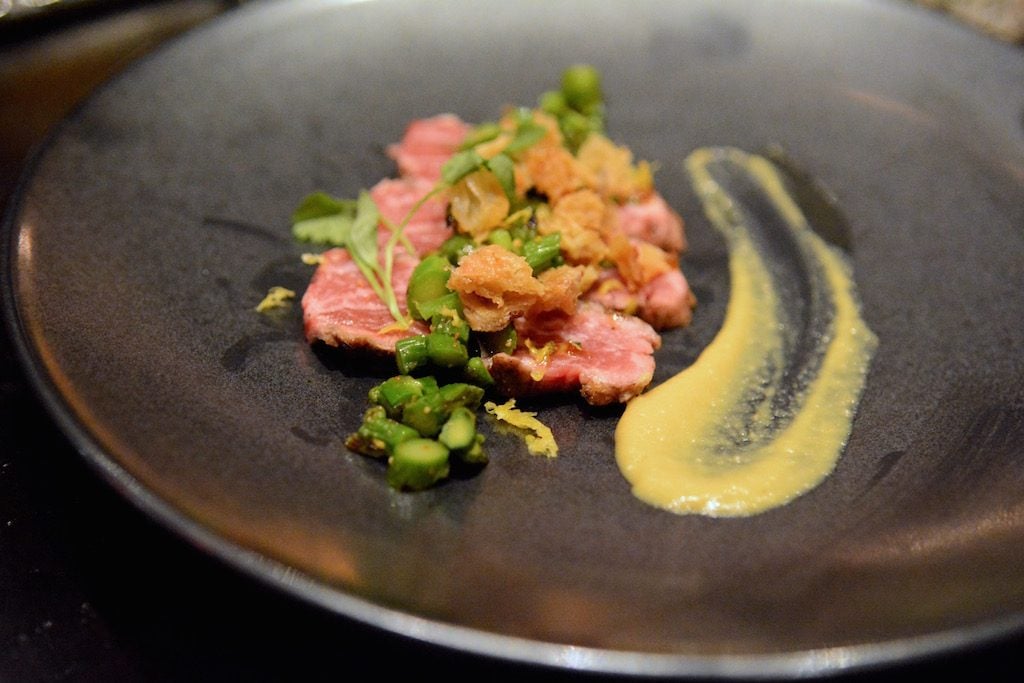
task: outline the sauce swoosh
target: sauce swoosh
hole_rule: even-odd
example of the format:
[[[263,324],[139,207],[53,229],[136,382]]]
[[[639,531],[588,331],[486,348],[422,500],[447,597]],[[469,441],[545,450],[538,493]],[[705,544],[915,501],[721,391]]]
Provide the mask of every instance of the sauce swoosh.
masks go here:
[[[878,340],[862,318],[851,268],[843,253],[817,236],[784,183],[779,168],[767,158],[732,148],[699,148],[686,159],[686,168],[707,216],[728,244],[731,290],[725,321],[718,335],[692,366],[629,403],[616,429],[616,460],[636,496],[650,504],[676,513],[715,516],[750,516],[784,504],[818,485],[833,470],[849,438],[852,422]]]

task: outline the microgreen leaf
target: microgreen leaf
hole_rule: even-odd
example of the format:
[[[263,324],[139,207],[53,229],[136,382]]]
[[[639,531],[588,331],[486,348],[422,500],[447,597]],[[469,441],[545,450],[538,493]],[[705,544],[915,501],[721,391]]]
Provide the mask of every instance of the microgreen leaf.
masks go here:
[[[486,166],[496,177],[510,202],[515,201],[515,186],[514,163],[510,157],[503,153],[495,156],[486,162]]]
[[[292,215],[292,236],[299,241],[332,246],[346,246],[351,227],[356,211],[356,202],[352,200],[339,199],[319,191],[306,196]]]
[[[479,144],[492,140],[500,134],[501,130],[500,126],[496,123],[492,122],[488,122],[479,125],[470,130],[461,144],[459,150],[467,150],[472,148]]]
[[[532,146],[544,138],[547,133],[547,129],[535,122],[531,121],[523,121],[517,127],[516,134],[513,139],[506,147],[504,151],[510,155],[528,148]]]
[[[295,239],[303,242],[340,247],[344,247],[348,242],[353,221],[352,217],[340,213],[337,214],[304,220],[293,224],[292,229],[292,234]]]
[[[307,220],[329,216],[341,213],[351,216],[355,216],[356,202],[352,200],[336,198],[322,191],[316,191],[306,196],[292,214],[292,223],[299,223]]]
[[[444,164],[441,170],[441,178],[444,183],[448,185],[453,185],[466,176],[479,169],[484,165],[485,161],[478,153],[472,150],[466,150],[455,154]]]
[[[362,190],[357,201],[357,210],[352,225],[348,243],[349,250],[355,260],[368,264],[377,265],[377,225],[380,219],[380,214],[378,208],[368,192]]]

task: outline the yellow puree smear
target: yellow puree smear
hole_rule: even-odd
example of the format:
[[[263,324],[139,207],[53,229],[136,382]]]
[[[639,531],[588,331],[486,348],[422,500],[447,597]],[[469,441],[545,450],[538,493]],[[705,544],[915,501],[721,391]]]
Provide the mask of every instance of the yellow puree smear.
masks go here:
[[[616,431],[616,459],[637,498],[675,513],[727,517],[753,515],[784,504],[819,484],[834,468],[850,434],[851,425],[877,339],[861,317],[849,265],[842,254],[825,243],[812,230],[784,186],[774,166],[767,159],[730,148],[698,149],[686,160],[687,168],[710,221],[725,235],[729,250],[731,293],[722,330],[691,367],[629,403]],[[823,356],[816,373],[796,399],[792,413],[774,424],[770,398],[778,391],[785,362],[779,292],[733,201],[707,170],[709,165],[722,156],[741,167],[760,188],[801,243],[805,258],[814,259],[824,275],[818,285],[832,302],[832,331],[814,342]],[[735,436],[741,432],[751,439],[749,446],[737,446]],[[765,395],[751,414],[750,396]]]

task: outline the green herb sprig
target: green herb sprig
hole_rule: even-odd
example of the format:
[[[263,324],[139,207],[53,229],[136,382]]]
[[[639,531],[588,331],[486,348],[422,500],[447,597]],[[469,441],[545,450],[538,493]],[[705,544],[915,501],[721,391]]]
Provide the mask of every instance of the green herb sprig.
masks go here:
[[[392,282],[396,250],[400,242],[411,254],[415,251],[403,232],[411,219],[424,204],[472,173],[485,168],[493,172],[510,200],[514,195],[514,165],[511,158],[504,154],[499,154],[487,161],[473,149],[457,152],[441,168],[441,178],[433,188],[416,202],[397,225],[383,217],[378,207],[368,192],[363,189],[356,200],[337,198],[319,190],[306,196],[292,215],[292,234],[295,240],[322,245],[345,248],[378,297],[386,304],[397,325],[407,327],[412,320],[402,313]],[[389,230],[390,235],[383,249],[383,264],[378,246],[378,226],[381,222]]]
[[[387,306],[397,325],[407,328],[413,320],[403,314],[392,284],[396,249],[400,243],[412,254],[414,249],[404,232],[412,217],[427,202],[472,173],[484,169],[493,173],[511,203],[516,203],[513,156],[538,143],[548,131],[535,121],[531,109],[520,108],[515,111],[515,131],[504,151],[487,160],[474,150],[475,146],[495,138],[504,131],[498,123],[484,123],[471,130],[457,152],[442,166],[440,181],[416,202],[397,225],[385,218],[368,192],[363,189],[356,200],[336,198],[320,190],[306,196],[292,215],[292,234],[296,240],[320,245],[346,248],[375,293]],[[603,96],[598,71],[589,65],[575,65],[564,71],[560,90],[547,92],[540,99],[540,108],[556,116],[567,143],[573,152],[590,132],[603,130]],[[382,251],[378,247],[378,224],[383,224],[391,233]]]

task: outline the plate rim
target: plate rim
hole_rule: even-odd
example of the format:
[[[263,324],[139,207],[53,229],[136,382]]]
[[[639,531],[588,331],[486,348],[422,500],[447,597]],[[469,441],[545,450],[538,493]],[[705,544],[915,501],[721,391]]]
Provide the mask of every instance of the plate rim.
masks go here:
[[[30,152],[0,217],[0,268],[3,285],[0,300],[7,338],[24,378],[44,410],[95,474],[142,513],[171,531],[178,539],[216,561],[278,591],[346,619],[411,640],[506,661],[596,673],[725,678],[751,678],[791,677],[871,670],[889,664],[914,662],[939,654],[962,651],[1024,633],[1024,612],[925,634],[849,645],[817,648],[778,653],[701,655],[658,653],[568,645],[498,633],[428,618],[376,603],[320,581],[310,575],[220,535],[152,491],[111,456],[76,415],[47,369],[32,339],[18,294],[19,240],[26,196],[35,180],[40,162],[62,136],[65,130],[105,90],[126,79],[147,61],[161,58],[171,45],[200,39],[223,23],[240,21],[239,15],[264,13],[289,3],[270,0],[234,9],[167,41],[132,63],[86,96]],[[369,0],[308,0],[302,6],[363,4]],[[977,33],[970,28],[948,21],[952,31]],[[890,6],[897,3],[869,0],[869,4]]]

